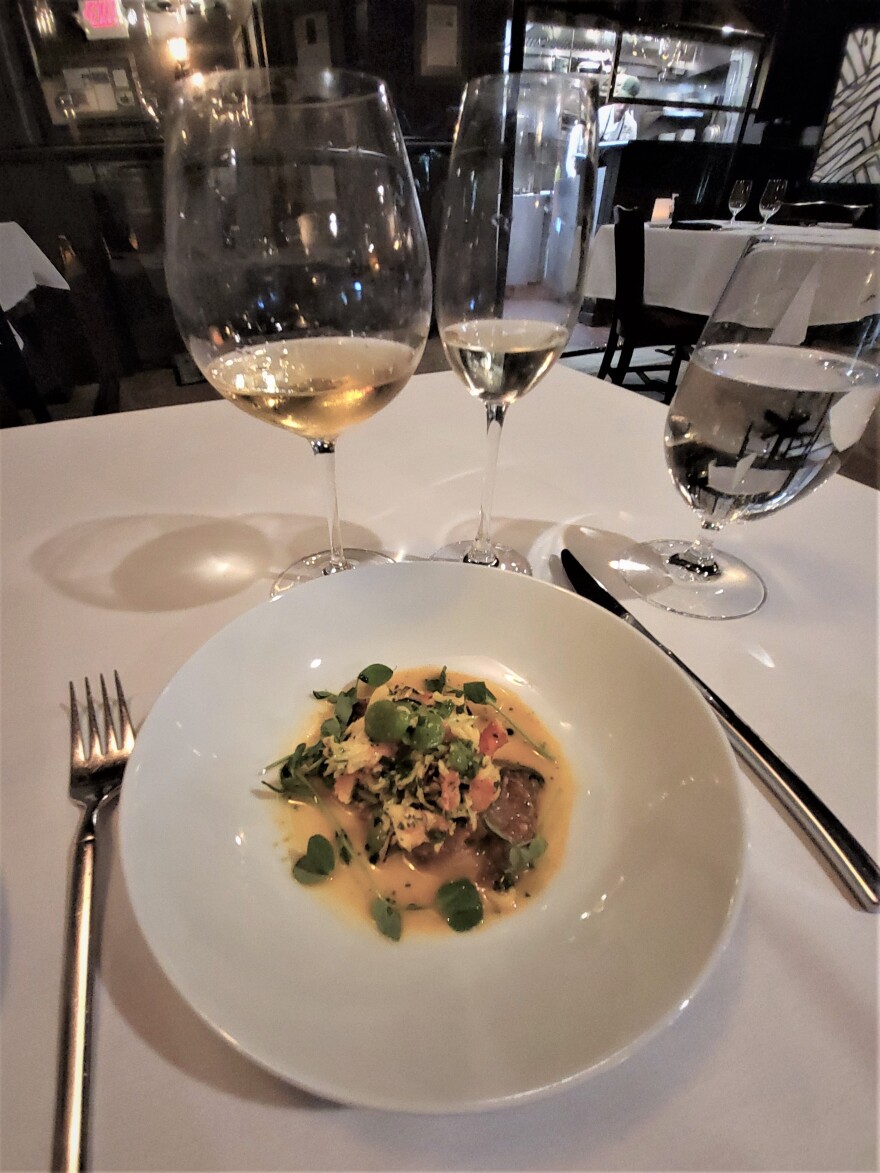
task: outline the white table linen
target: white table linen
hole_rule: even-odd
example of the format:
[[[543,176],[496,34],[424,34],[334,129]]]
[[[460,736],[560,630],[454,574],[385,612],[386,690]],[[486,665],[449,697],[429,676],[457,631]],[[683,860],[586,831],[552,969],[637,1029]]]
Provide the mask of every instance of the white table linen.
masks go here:
[[[678,1021],[617,1067],[576,1087],[522,1107],[453,1119],[387,1114],[323,1103],[259,1070],[208,1029],[172,990],[134,923],[117,856],[112,816],[99,881],[105,912],[101,971],[96,993],[92,1168],[103,1170],[433,1169],[850,1170],[877,1168],[877,918],[853,909],[751,780],[742,779],[750,843],[741,919],[719,964]],[[225,403],[208,403],[6,430],[2,444],[2,888],[3,1168],[49,1167],[67,866],[78,811],[67,801],[67,680],[118,668],[138,723],[181,663],[228,620],[266,599],[275,570],[324,542],[319,479],[306,443],[250,419]],[[766,578],[769,601],[748,619],[712,624],[667,614],[634,600],[631,608],[769,739],[877,855],[877,493],[839,476],[807,500],[724,538]],[[560,366],[508,416],[496,495],[499,535],[529,552],[537,576],[564,583],[555,555],[567,543],[594,567],[631,540],[692,534],[696,525],[664,471],[661,406]],[[395,555],[424,554],[473,530],[483,461],[484,415],[450,373],[417,377],[383,413],[341,439],[339,458],[341,508],[348,542],[377,543]],[[390,1039],[386,1061],[418,1038]]]
[[[776,226],[771,223],[766,230],[754,223],[721,226],[715,231],[672,228],[647,224],[645,230],[645,303],[700,315],[709,315],[719,299],[748,241],[756,235],[769,234],[783,239],[800,240],[812,243],[880,245],[880,231],[867,229]],[[612,300],[615,296],[614,227],[609,224],[600,228],[591,241],[584,287],[584,297]]]

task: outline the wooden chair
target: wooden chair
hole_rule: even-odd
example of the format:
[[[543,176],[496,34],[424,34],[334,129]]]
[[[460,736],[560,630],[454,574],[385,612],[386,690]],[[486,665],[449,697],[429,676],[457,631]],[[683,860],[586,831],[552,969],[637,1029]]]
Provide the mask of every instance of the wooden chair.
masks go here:
[[[621,385],[628,373],[635,373],[648,385],[657,382],[647,377],[651,372],[666,371],[664,402],[668,403],[674,393],[681,363],[688,357],[704,326],[706,318],[665,307],[646,305],[644,299],[645,255],[643,214],[637,209],[617,207],[615,211],[614,244],[616,290],[609,336],[598,375]],[[644,347],[670,348],[669,362],[631,366],[634,350]],[[619,343],[620,351],[616,365],[612,365]]]

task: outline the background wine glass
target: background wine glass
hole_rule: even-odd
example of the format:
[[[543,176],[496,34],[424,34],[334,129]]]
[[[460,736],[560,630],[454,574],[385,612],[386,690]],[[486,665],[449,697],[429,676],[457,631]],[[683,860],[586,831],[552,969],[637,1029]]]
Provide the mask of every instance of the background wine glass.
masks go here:
[[[527,394],[552,366],[568,342],[580,308],[595,185],[596,118],[595,83],[575,75],[528,73],[483,77],[467,84],[452,149],[437,270],[436,312],[441,341],[450,364],[473,396],[486,404],[488,446],[478,530],[473,542],[452,543],[436,553],[437,557],[531,573],[526,556],[491,540],[490,521],[501,431],[508,405]]]
[[[427,243],[402,136],[383,81],[348,71],[255,70],[197,75],[176,88],[166,140],[166,268],[170,294],[180,331],[196,363],[213,387],[243,411],[305,438],[317,456],[325,479],[329,550],[303,558],[278,577],[273,594],[299,581],[385,556],[342,547],[335,486],[335,445],[341,430],[366,420],[392,400],[416,369],[430,326],[431,284]]]
[[[728,207],[731,214],[730,225],[734,224],[737,216],[746,206],[751,195],[752,183],[750,180],[737,180],[733,186],[728,201]]]
[[[769,179],[764,187],[759,204],[759,212],[762,218],[763,226],[767,224],[768,220],[779,211],[785,198],[786,188],[786,181],[779,179]]]
[[[714,548],[714,539],[725,523],[764,517],[804,497],[838,471],[845,453],[860,439],[880,398],[880,248],[816,245],[757,238],[749,243],[705,329],[668,410],[665,433],[666,462],[676,488],[701,519],[701,537],[695,542],[668,540],[647,543],[628,551],[615,566],[638,593],[663,609],[705,618],[733,618],[751,613],[762,604],[766,593],[762,579],[744,562]]]

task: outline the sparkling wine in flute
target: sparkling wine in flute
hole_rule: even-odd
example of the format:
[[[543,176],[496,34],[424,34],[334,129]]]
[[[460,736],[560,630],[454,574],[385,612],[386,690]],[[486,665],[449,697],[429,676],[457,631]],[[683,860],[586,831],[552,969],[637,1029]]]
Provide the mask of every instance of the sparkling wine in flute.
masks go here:
[[[773,512],[816,488],[836,472],[847,449],[860,437],[880,394],[880,372],[876,367],[829,352],[805,348],[748,344],[706,346],[694,356],[677,392],[666,423],[666,461],[678,488],[690,505],[708,518],[727,521],[742,520]]]
[[[311,337],[294,340],[268,342],[228,352],[206,363],[205,376],[221,394],[246,412],[311,440],[334,440],[344,429],[368,419],[392,400],[406,383],[418,357],[412,346],[381,338],[335,337]]]
[[[473,396],[487,403],[511,403],[525,395],[543,376],[564,348],[568,338],[568,331],[557,324],[527,319],[480,319],[447,326],[442,332],[442,342],[452,367],[465,382]]]

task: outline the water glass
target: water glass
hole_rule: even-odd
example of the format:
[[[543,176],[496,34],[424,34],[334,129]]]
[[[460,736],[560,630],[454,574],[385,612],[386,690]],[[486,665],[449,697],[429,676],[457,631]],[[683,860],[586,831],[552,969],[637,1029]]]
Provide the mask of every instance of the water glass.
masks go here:
[[[724,525],[767,517],[801,499],[827,481],[840,467],[847,453],[861,437],[880,398],[880,247],[816,244],[780,239],[757,238],[749,243],[700,339],[668,411],[665,430],[666,461],[674,486],[702,522],[698,541],[664,540],[647,543],[629,551],[617,567],[637,593],[666,610],[711,619],[737,618],[757,610],[767,593],[762,578],[745,562],[715,548],[714,540]]]

